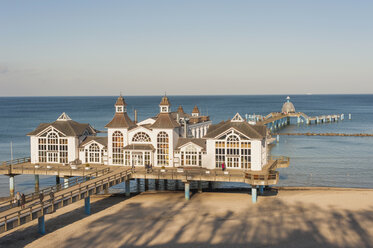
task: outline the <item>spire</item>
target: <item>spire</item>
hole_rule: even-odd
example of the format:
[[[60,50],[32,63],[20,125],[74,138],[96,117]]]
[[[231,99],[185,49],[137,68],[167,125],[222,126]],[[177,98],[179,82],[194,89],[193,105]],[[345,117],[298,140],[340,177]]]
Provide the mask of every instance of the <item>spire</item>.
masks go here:
[[[126,108],[127,104],[126,104],[124,99],[121,94],[120,95],[117,100],[114,106],[115,106],[116,112],[117,113],[121,113],[126,112]]]
[[[67,121],[72,119],[64,112],[58,117],[57,121]]]
[[[184,112],[183,108],[180,104],[177,110],[178,113],[184,113]]]
[[[200,113],[199,109],[198,109],[197,105],[195,105],[192,111],[192,115],[194,116],[198,116]]]
[[[162,99],[159,105],[160,109],[160,113],[169,113],[170,111],[170,107],[171,105],[167,96],[165,95]]]

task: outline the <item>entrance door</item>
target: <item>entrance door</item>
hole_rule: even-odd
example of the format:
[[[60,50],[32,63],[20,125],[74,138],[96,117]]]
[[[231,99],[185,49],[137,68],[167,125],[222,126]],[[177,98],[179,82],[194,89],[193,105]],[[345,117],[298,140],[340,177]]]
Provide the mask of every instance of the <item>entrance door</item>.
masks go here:
[[[132,165],[135,166],[143,166],[144,164],[143,157],[143,153],[132,153]]]
[[[57,163],[58,161],[58,152],[47,152],[47,162],[52,163]]]
[[[227,157],[227,168],[238,168],[239,166],[239,157]]]

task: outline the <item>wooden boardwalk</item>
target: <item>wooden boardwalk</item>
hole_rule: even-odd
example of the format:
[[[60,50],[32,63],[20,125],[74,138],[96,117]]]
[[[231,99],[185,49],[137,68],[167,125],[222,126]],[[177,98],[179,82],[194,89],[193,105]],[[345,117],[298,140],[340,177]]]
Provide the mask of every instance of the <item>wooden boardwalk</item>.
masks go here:
[[[0,166],[0,173],[11,176],[22,174],[45,175],[54,175],[58,177],[76,176],[66,183],[47,188],[28,195],[26,199],[27,203],[24,209],[16,206],[11,206],[9,201],[0,202],[0,233],[8,231],[16,227],[37,219],[39,222],[39,232],[44,225],[44,215],[51,213],[61,208],[80,200],[85,200],[86,212],[89,212],[89,199],[90,195],[96,194],[122,182],[126,182],[126,195],[129,196],[130,192],[129,188],[131,179],[179,180],[185,183],[186,198],[189,199],[189,182],[194,181],[200,182],[205,181],[236,182],[246,183],[256,187],[261,186],[277,184],[279,179],[279,172],[275,171],[278,168],[288,167],[290,160],[286,157],[270,157],[268,162],[261,171],[256,171],[236,169],[228,169],[224,171],[220,169],[207,169],[198,167],[170,168],[154,168],[150,171],[145,169],[143,166],[134,168],[123,166],[118,166],[98,165],[87,171],[84,166],[78,166],[73,169],[68,166],[53,164],[41,164],[36,167],[25,159],[19,160],[20,164],[6,163]],[[52,202],[48,193],[54,191],[54,199]],[[43,202],[37,198],[41,192],[44,196]]]

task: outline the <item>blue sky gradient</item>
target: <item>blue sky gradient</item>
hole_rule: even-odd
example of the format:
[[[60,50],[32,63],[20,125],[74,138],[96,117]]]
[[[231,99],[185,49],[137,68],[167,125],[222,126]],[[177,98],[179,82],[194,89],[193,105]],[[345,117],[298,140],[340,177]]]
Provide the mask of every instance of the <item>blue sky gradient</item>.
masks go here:
[[[0,96],[75,95],[117,95],[120,91],[125,95],[145,95],[178,94],[296,94],[373,93],[373,1],[213,1],[0,1]]]

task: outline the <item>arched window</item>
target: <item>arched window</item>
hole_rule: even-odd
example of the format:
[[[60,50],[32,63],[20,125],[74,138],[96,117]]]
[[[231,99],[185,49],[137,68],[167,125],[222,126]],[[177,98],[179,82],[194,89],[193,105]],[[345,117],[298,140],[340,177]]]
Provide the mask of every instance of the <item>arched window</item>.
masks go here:
[[[158,165],[164,166],[165,165],[169,165],[169,140],[168,136],[166,132],[160,132],[157,137],[157,161]]]
[[[239,155],[239,137],[236,135],[232,135],[227,138],[227,155]]]
[[[132,141],[133,142],[151,142],[151,140],[148,134],[147,134],[143,132],[138,132],[140,133],[136,133],[133,138]]]
[[[124,162],[123,158],[124,156],[123,152],[124,142],[123,134],[119,131],[115,131],[113,134],[112,138],[112,142],[113,148],[112,146],[113,156],[113,164],[123,164]]]
[[[51,132],[47,135],[48,147],[48,151],[58,151],[58,135],[56,133],[52,132]]]
[[[238,136],[233,134],[227,137],[227,168],[237,168],[239,167],[240,159],[240,140]]]
[[[87,161],[94,163],[99,163],[100,161],[100,149],[98,145],[94,143],[89,146],[89,154],[88,152],[89,156],[87,157],[89,157]]]

